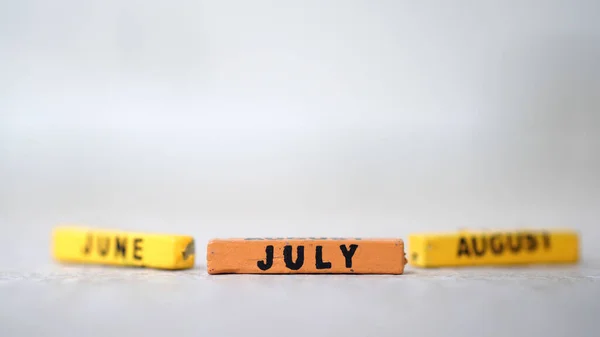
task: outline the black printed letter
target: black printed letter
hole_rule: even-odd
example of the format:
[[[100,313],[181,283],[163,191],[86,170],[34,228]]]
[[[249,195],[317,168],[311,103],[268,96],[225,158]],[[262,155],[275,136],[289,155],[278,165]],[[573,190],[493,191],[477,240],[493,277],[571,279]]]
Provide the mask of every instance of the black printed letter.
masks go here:
[[[110,238],[108,237],[97,237],[97,248],[99,255],[104,256],[106,256],[108,252],[110,244]]]
[[[322,250],[323,247],[319,245],[320,246],[316,246],[316,269],[330,269],[332,265],[331,262],[325,262],[323,261]]]
[[[133,241],[133,258],[137,260],[142,260],[142,256],[141,255],[137,255],[137,252],[142,250],[142,246],[141,248],[138,244],[141,244],[143,240],[142,238],[135,238]]]
[[[349,251],[345,245],[340,245],[340,247],[341,251],[345,258],[345,264],[346,268],[352,268],[352,258],[356,251],[358,247],[359,246],[355,244],[351,244]]]
[[[115,239],[116,243],[115,256],[117,256],[120,254],[124,259],[126,256],[126,250],[127,238],[124,238],[122,239],[117,236]]]
[[[545,248],[548,249],[550,249],[550,236],[547,232],[543,232],[542,234]]]
[[[91,251],[93,240],[93,236],[91,233],[87,235],[87,239],[85,247],[84,245],[83,253],[87,255],[87,253],[88,255]]]
[[[298,246],[297,249],[297,258],[295,262],[292,261],[292,246],[287,244],[284,248],[284,260],[287,268],[291,269],[292,270],[297,270],[301,268],[304,262],[304,246]]]
[[[470,253],[468,243],[465,237],[461,237],[459,242],[458,253],[458,257],[460,257],[463,255],[470,256]]]
[[[473,237],[472,239],[473,251],[476,256],[483,256],[485,253],[487,249],[487,240],[485,236],[482,236],[481,239],[482,245],[481,250],[478,250],[477,247],[477,242],[476,237]]]
[[[526,236],[527,244],[527,250],[531,252],[535,251],[537,247],[537,241],[535,237],[531,234],[527,234]]]
[[[257,261],[257,264],[258,268],[264,271],[269,269],[272,267],[273,263],[273,256],[274,248],[272,245],[268,245],[265,250],[266,254],[266,258],[265,261]]]
[[[490,244],[492,252],[497,255],[501,254],[503,252],[504,246],[503,242],[500,241],[501,237],[500,233],[495,235],[490,236]]]
[[[520,251],[521,249],[522,240],[522,236],[519,234],[508,234],[508,245],[513,253],[516,253]],[[512,241],[516,241],[516,245],[512,244],[515,243]]]

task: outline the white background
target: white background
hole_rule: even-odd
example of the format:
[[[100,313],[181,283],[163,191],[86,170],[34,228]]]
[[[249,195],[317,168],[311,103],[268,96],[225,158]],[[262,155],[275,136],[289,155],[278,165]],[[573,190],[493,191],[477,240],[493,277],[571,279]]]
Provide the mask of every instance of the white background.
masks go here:
[[[47,252],[51,229],[58,223],[195,235],[200,266],[204,259],[204,245],[211,237],[278,236],[406,236],[413,231],[452,230],[459,228],[569,227],[581,231],[584,259],[599,257],[600,181],[600,1],[367,1],[119,0],[91,1],[61,0],[4,0],[0,2],[0,264],[3,271],[26,271],[53,265]]]
[[[3,1],[0,10],[0,211],[2,247],[10,244],[15,261],[40,258],[28,255],[29,245],[11,245],[28,239],[47,241],[51,227],[64,222],[118,228],[175,232],[194,235],[201,243],[214,236],[307,235],[406,236],[409,232],[468,227],[570,226],[583,231],[584,249],[600,237],[600,139],[598,132],[600,125],[600,4],[596,1],[168,1],[21,1]]]

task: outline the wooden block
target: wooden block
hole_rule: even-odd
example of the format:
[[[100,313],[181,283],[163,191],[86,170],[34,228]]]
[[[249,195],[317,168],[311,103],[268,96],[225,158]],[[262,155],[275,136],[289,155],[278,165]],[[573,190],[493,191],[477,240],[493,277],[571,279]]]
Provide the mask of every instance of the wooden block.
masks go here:
[[[76,227],[59,227],[53,231],[53,246],[52,250],[54,258],[60,262],[143,267],[172,270],[193,268],[195,259],[194,244],[193,238],[189,236],[158,234],[128,232],[109,230],[100,230]]]
[[[406,263],[403,240],[399,239],[326,238],[246,238],[244,239],[216,239],[209,242],[207,249],[207,268],[209,274],[237,273],[242,274],[402,274]]]
[[[454,233],[437,233],[413,234],[409,236],[409,258],[411,265],[422,267],[473,266],[496,265],[549,264],[560,263],[574,263],[578,261],[579,253],[578,233],[570,230],[516,230],[512,231],[461,231]]]

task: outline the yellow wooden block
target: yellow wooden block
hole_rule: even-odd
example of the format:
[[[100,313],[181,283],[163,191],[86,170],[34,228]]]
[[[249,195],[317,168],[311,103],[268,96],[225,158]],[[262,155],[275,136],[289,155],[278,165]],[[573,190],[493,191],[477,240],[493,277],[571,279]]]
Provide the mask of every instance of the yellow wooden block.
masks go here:
[[[577,232],[570,230],[515,230],[513,231],[461,231],[453,233],[426,233],[410,235],[408,241],[409,263],[414,266],[425,267],[503,265],[538,264],[569,263],[577,263],[579,256],[579,241]]]
[[[194,242],[192,237],[188,236],[129,232],[109,230],[101,230],[77,227],[58,227],[53,232],[52,252],[54,257],[59,262],[143,267],[172,270],[193,268],[195,259]]]

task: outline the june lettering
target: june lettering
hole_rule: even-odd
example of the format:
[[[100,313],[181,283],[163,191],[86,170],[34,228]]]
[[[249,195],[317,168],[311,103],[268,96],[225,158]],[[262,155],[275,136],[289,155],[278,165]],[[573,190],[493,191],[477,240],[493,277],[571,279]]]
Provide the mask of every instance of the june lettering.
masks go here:
[[[116,257],[125,258],[128,256],[128,252],[134,260],[143,260],[143,238],[129,238],[125,236],[117,236],[95,235],[90,232],[87,236],[85,245],[82,250],[83,255],[89,255],[95,252],[100,256],[106,258],[113,256]]]

